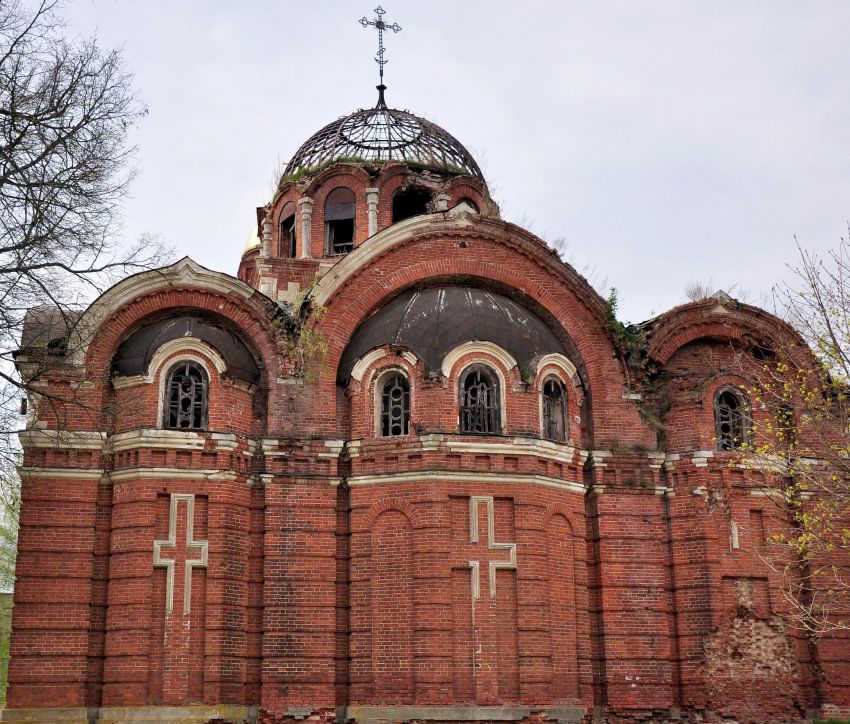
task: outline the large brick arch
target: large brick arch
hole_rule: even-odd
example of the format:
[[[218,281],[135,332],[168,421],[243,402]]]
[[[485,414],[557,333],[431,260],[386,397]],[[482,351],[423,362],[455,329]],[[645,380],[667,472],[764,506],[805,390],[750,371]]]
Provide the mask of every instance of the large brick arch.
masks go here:
[[[757,345],[782,352],[793,357],[799,356],[800,361],[812,359],[810,351],[798,333],[781,319],[759,308],[732,300],[725,301],[712,298],[677,307],[661,316],[649,334],[648,357],[664,366],[678,349],[699,339],[710,338],[728,339],[736,343]]]
[[[84,369],[87,379],[94,383],[90,404],[101,407],[110,394],[109,381],[111,362],[121,342],[147,322],[164,313],[195,310],[215,318],[226,320],[233,326],[255,358],[265,381],[280,373],[281,361],[275,337],[272,302],[255,290],[234,278],[203,269],[189,260],[182,260],[171,267],[128,278],[103,294],[87,311],[80,323],[90,344],[80,344],[74,361]]]
[[[413,286],[447,282],[472,284],[508,294],[538,313],[567,344],[568,353],[574,358],[587,390],[591,426],[598,444],[605,444],[616,437],[627,443],[646,444],[651,439],[633,404],[623,399],[628,377],[616,356],[605,326],[605,301],[572,269],[561,262],[540,240],[505,222],[489,219],[470,219],[467,224],[446,224],[441,214],[406,220],[381,233],[340,262],[318,285],[313,299],[328,310],[319,326],[329,347],[323,379],[329,393],[341,355],[359,324],[396,295]]]

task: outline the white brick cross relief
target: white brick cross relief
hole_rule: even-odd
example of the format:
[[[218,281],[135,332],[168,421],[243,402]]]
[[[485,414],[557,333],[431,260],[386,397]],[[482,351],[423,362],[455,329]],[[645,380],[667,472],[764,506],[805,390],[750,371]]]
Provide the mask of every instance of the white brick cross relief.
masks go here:
[[[191,494],[171,494],[168,540],[154,540],[153,545],[153,567],[166,567],[166,616],[171,615],[173,609],[175,564],[178,545],[177,540],[177,520],[179,503],[185,503],[187,507],[186,516],[186,536],[184,553],[185,557],[184,586],[184,602],[183,611],[184,615],[189,615],[191,606],[192,568],[206,568],[208,563],[208,541],[195,541],[193,537],[195,496]],[[175,548],[175,559],[162,559],[162,548]],[[190,558],[190,551],[197,551],[198,557],[194,559]]]
[[[508,550],[508,560],[489,560],[489,585],[491,598],[496,598],[496,573],[498,569],[516,569],[516,543],[495,542],[494,499],[488,496],[471,496],[470,501],[470,543],[479,543],[478,516],[479,505],[484,504],[487,508],[487,523],[488,547],[492,550]],[[473,602],[480,599],[480,560],[470,560],[469,565],[471,569]]]

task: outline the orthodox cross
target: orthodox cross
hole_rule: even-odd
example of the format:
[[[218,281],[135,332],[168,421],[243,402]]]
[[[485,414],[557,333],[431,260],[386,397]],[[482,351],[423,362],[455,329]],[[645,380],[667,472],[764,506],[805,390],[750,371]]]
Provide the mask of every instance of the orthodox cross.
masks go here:
[[[495,551],[499,550],[507,552],[508,556],[507,560],[489,559],[489,587],[491,599],[496,597],[496,574],[498,569],[516,569],[516,543],[500,542],[495,542],[494,498],[486,496],[471,496],[470,501],[470,543],[475,544],[479,543],[478,509],[481,504],[486,505],[487,515],[487,538],[488,548]],[[480,599],[480,560],[469,560],[472,579],[471,583],[473,603]]]
[[[153,566],[166,568],[166,616],[170,615],[173,609],[175,564],[182,558],[184,565],[184,579],[183,590],[184,598],[183,615],[189,615],[191,603],[192,568],[206,568],[208,560],[208,541],[195,541],[193,537],[195,496],[191,494],[171,494],[168,537],[164,540],[155,540],[153,544]],[[186,503],[186,523],[185,544],[181,551],[177,539],[178,503]],[[174,548],[174,558],[170,559],[162,557],[162,548]],[[190,558],[190,551],[198,552],[196,558]]]
[[[385,49],[383,38],[383,34],[385,30],[391,30],[396,33],[403,29],[396,23],[389,25],[382,19],[386,12],[380,5],[374,11],[377,17],[372,20],[368,20],[365,16],[359,20],[360,24],[365,28],[372,26],[378,30],[378,36],[379,42],[377,55],[374,60],[379,64],[380,80],[380,84],[379,88],[383,88],[383,72],[384,66],[387,62],[384,57]]]

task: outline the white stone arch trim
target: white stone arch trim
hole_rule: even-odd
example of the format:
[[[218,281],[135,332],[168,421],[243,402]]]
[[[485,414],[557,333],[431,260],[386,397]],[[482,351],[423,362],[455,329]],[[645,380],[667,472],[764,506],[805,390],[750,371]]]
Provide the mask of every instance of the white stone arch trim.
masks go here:
[[[199,354],[190,352],[176,354],[176,355],[167,360],[167,365],[163,366],[164,360],[160,362],[160,368],[162,368],[162,374],[159,374],[158,395],[158,403],[157,422],[156,427],[159,429],[167,429],[164,424],[164,415],[166,392],[165,388],[167,375],[165,373],[177,364],[181,362],[191,361],[197,363],[206,373],[209,382],[212,378],[209,361]],[[209,423],[209,413],[211,405],[211,385],[207,385],[207,423]]]
[[[352,252],[342,257],[319,281],[314,288],[313,298],[318,306],[326,306],[331,296],[358,270],[396,244],[410,237],[418,231],[428,228],[433,220],[433,215],[419,215],[402,221],[385,228],[369,238],[368,242],[357,245]]]
[[[457,362],[463,357],[471,354],[482,357],[477,361],[493,367],[491,357],[496,359],[508,372],[517,366],[517,362],[510,353],[495,343],[484,341],[469,341],[455,347],[444,358],[441,369],[443,376],[450,379]],[[497,369],[497,373],[504,384],[504,376],[501,371]]]
[[[367,406],[369,403],[368,390],[372,390],[371,402],[373,409],[373,437],[380,437],[381,422],[382,390],[384,384],[388,378],[396,374],[402,375],[407,381],[409,386],[408,427],[408,435],[411,431],[413,426],[412,412],[414,400],[414,388],[409,370],[400,365],[393,365],[375,370],[369,381],[367,388]]]
[[[358,382],[362,382],[363,377],[367,370],[374,364],[385,357],[390,356],[391,352],[385,348],[376,348],[366,353],[355,362],[351,372],[351,377]],[[408,350],[403,350],[400,356],[414,368],[418,363],[418,357],[412,352]]]
[[[82,366],[90,343],[98,329],[108,317],[116,313],[134,299],[154,291],[179,286],[189,286],[216,291],[226,295],[234,295],[246,299],[261,293],[236,277],[207,269],[186,257],[169,266],[133,275],[111,287],[90,305],[72,331],[68,346],[72,351],[70,360],[72,364]]]
[[[573,381],[577,371],[576,366],[565,355],[558,353],[553,353],[542,356],[537,364],[537,372],[538,378],[546,366],[553,366],[557,368],[567,376],[561,380],[565,383],[568,381]],[[542,379],[539,386],[542,390]]]
[[[507,418],[506,410],[507,406],[507,388],[505,375],[498,365],[494,363],[492,359],[483,356],[473,358],[460,369],[454,382],[454,398],[458,416],[457,418],[458,430],[460,430],[460,382],[467,370],[475,366],[484,367],[495,374],[499,384],[499,402],[500,424],[500,434],[505,434]]]
[[[193,337],[180,337],[164,343],[154,352],[145,374],[115,377],[112,381],[114,389],[121,389],[138,385],[153,383],[162,365],[171,357],[177,353],[192,355],[191,359],[199,361],[210,374],[209,366],[210,362],[220,375],[227,372],[227,365],[224,359],[217,350],[204,341]]]

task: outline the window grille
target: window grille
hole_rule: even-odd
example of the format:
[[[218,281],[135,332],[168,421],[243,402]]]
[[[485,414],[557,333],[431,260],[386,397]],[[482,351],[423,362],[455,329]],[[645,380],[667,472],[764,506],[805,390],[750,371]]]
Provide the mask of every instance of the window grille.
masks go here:
[[[393,374],[384,382],[381,393],[381,436],[397,436],[409,434],[410,416],[410,389],[408,380],[402,374]]]
[[[728,388],[723,388],[715,395],[714,410],[717,446],[721,450],[730,450],[741,449],[747,441],[749,429],[748,406],[744,397],[735,390]]]
[[[461,402],[460,408],[461,432],[486,434],[500,432],[500,422],[499,403],[497,389],[493,376],[483,369],[479,368],[473,368],[462,379],[460,392]]]
[[[165,427],[175,429],[203,429],[206,425],[208,401],[208,385],[206,373],[202,367],[195,362],[185,361],[176,365],[170,370],[167,380],[167,402]]]
[[[562,384],[557,379],[550,379],[545,382],[543,389],[543,434],[546,439],[562,442],[567,441],[566,406],[566,398]]]

